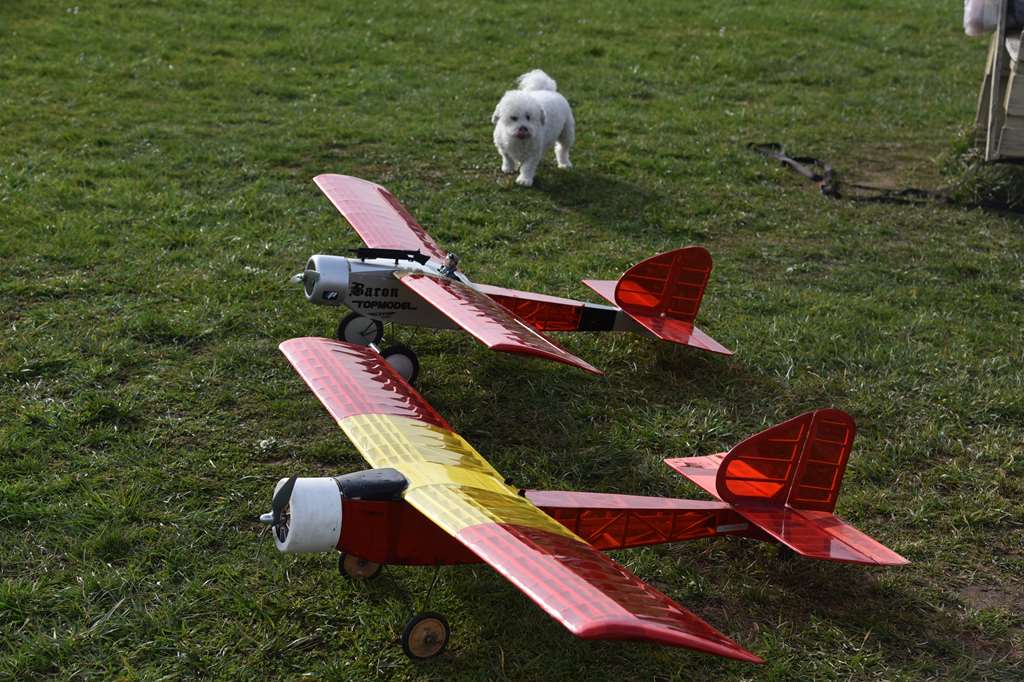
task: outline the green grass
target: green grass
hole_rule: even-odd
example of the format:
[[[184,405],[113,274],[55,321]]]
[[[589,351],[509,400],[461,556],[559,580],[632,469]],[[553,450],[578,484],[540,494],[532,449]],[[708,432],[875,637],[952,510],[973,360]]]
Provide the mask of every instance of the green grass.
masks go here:
[[[961,35],[958,3],[862,1],[626,4],[426,3],[98,2],[67,6],[8,0],[0,8],[0,679],[267,677],[478,679],[1019,679],[1024,673],[1024,278],[1021,216],[979,209],[827,201],[793,175],[744,150],[747,141],[781,140],[791,152],[826,158],[855,179],[935,187],[972,116],[986,45]],[[454,626],[450,652],[426,666],[407,662],[394,640],[433,576],[428,569],[390,568],[372,585],[342,582],[330,556],[280,556],[257,519],[281,475],[352,472],[364,464],[274,348],[284,338],[332,332],[336,314],[308,305],[288,279],[312,252],[338,252],[359,242],[309,180],[321,171],[353,174],[387,185],[477,281],[592,299],[580,277],[612,278],[644,256],[689,243],[706,244],[717,264],[698,322],[738,354],[731,360],[613,335],[558,337],[569,349],[607,371],[607,378],[490,352],[459,333],[396,332],[421,353],[423,393],[498,469],[522,486],[700,497],[659,460],[716,451],[767,425],[820,405],[853,413],[860,427],[838,512],[915,563],[899,570],[877,570],[800,560],[779,564],[768,546],[726,538],[619,553],[616,558],[768,661],[762,669],[649,644],[578,642],[484,566],[444,570],[432,602]],[[576,109],[579,137],[570,173],[545,162],[531,191],[501,175],[488,123],[494,104],[518,74],[538,66],[551,72]]]

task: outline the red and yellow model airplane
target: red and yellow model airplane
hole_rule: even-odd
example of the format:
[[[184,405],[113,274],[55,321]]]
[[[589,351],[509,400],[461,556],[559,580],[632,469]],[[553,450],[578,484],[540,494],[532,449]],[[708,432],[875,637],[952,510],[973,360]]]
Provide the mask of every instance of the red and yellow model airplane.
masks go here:
[[[853,419],[839,410],[825,409],[801,415],[744,440],[727,453],[702,457],[667,459],[666,463],[710,493],[717,501],[697,501],[596,493],[518,490],[512,487],[372,348],[321,338],[296,338],[279,347],[373,469],[336,477],[281,479],[272,497],[272,511],[260,518],[271,525],[277,548],[284,552],[342,551],[338,563],[343,575],[373,577],[384,563],[433,566],[486,562],[576,636],[583,638],[644,640],[756,663],[761,660],[601,552],[731,534],[780,544],[797,554],[817,559],[873,565],[903,565],[906,560],[832,514],[855,433]],[[402,635],[403,648],[411,658],[427,658],[439,654],[448,643],[449,627],[442,615],[427,612],[412,618]]]
[[[350,308],[353,312],[339,321],[337,339],[363,345],[376,345],[383,339],[385,322],[432,328],[462,328],[491,349],[554,360],[597,374],[602,372],[543,336],[540,332],[589,331],[628,331],[729,356],[732,352],[693,325],[713,266],[708,250],[693,245],[649,258],[627,270],[619,280],[583,280],[587,285],[614,305],[609,306],[474,283],[458,269],[459,258],[442,250],[391,193],[379,185],[351,176],[326,174],[315,177],[315,183],[357,232],[367,246],[355,250],[356,258],[319,254],[310,257],[304,270],[291,279],[303,284],[306,298],[313,303]],[[406,346],[394,345],[381,352],[410,383],[415,381],[419,366],[417,355]]]

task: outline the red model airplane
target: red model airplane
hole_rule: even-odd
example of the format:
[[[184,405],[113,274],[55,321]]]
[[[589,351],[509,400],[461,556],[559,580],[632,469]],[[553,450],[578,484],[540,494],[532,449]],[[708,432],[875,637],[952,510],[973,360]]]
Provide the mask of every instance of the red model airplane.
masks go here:
[[[852,418],[836,409],[823,409],[796,417],[747,439],[725,454],[666,460],[667,464],[712,494],[718,501],[683,500],[596,493],[516,490],[371,348],[319,338],[298,338],[286,341],[279,347],[373,469],[335,477],[281,479],[273,495],[272,512],[260,518],[272,526],[277,548],[285,552],[341,551],[339,566],[344,575],[372,578],[384,563],[435,566],[485,561],[576,636],[583,638],[645,640],[757,663],[761,660],[600,552],[722,535],[735,535],[777,543],[810,558],[874,565],[903,565],[906,560],[832,514],[855,433]],[[402,636],[403,649],[413,658],[429,658],[444,650],[450,631],[442,615],[427,612],[413,617]]]
[[[629,331],[725,355],[732,352],[693,325],[713,266],[708,250],[695,246],[659,254],[632,267],[618,280],[583,280],[614,306],[600,305],[471,282],[458,268],[458,258],[442,250],[392,194],[383,187],[355,177],[326,174],[315,177],[315,183],[358,233],[367,247],[355,250],[356,258],[319,254],[309,258],[305,270],[292,278],[303,285],[307,300],[319,304],[349,307],[353,312],[339,322],[337,339],[363,345],[378,344],[384,336],[383,322],[434,328],[461,328],[494,350],[545,358],[571,365],[599,375],[600,371],[541,335],[545,331]],[[414,351],[398,344],[381,352],[408,381],[414,382],[420,365]]]

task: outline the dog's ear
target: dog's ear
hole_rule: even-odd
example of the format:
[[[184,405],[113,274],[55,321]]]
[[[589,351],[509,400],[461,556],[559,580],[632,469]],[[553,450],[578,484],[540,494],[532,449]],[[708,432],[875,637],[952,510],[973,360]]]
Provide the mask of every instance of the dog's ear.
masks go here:
[[[500,107],[501,106],[497,107],[492,115],[491,122],[493,124],[497,124],[500,118]]]

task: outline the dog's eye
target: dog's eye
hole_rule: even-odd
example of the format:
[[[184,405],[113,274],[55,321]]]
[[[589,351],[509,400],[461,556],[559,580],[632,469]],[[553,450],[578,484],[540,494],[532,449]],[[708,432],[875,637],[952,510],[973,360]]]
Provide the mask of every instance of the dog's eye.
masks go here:
[[[531,118],[529,114],[526,115],[526,119],[527,121],[531,120]]]
[[[511,119],[514,122],[518,121],[518,116],[512,116]]]

